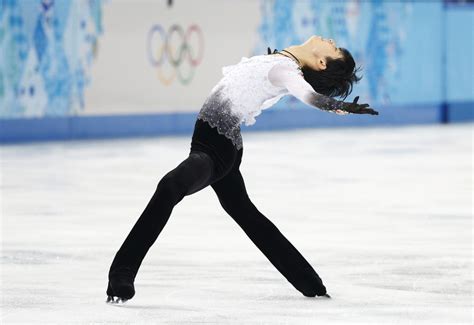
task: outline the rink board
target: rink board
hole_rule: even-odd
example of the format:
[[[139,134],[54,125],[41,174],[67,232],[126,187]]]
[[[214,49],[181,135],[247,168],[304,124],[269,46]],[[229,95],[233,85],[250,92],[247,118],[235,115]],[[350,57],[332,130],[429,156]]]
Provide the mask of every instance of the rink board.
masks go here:
[[[0,120],[0,142],[7,143],[31,141],[81,139],[170,135],[191,134],[197,114],[193,113],[172,113],[164,114],[119,115],[54,117],[34,119],[18,119]],[[265,111],[257,118],[257,122],[251,126],[243,126],[242,131],[274,130],[319,127],[366,126],[388,126],[416,124],[430,124],[442,122],[444,115],[438,105],[419,105],[407,107],[387,107],[380,111],[380,115],[376,116],[366,115],[347,115],[343,116],[315,110],[310,108],[300,109],[272,109]],[[448,122],[473,121],[472,103],[465,103],[458,106],[448,106]]]

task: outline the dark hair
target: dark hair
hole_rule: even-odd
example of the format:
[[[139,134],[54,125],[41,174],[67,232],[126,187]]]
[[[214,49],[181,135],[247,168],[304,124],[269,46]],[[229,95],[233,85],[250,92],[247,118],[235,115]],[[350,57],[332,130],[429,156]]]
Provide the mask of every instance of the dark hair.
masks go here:
[[[355,68],[355,62],[352,56],[348,50],[344,48],[340,48],[343,54],[342,58],[334,59],[326,57],[326,70],[317,71],[307,67],[303,67],[302,70],[304,78],[313,88],[317,92],[324,95],[332,97],[342,97],[345,99],[352,91],[353,83],[356,83],[362,79],[362,76],[357,76],[356,74],[360,69],[360,67]]]

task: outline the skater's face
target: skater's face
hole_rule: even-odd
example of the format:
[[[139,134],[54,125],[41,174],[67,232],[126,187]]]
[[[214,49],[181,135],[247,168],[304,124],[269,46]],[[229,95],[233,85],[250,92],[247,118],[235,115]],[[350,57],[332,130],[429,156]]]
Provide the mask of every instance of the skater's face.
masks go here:
[[[343,58],[343,54],[341,50],[332,39],[326,39],[320,36],[313,35],[304,43],[301,46],[307,54],[308,58],[305,63],[307,67],[317,71],[326,70],[327,58],[336,59]]]

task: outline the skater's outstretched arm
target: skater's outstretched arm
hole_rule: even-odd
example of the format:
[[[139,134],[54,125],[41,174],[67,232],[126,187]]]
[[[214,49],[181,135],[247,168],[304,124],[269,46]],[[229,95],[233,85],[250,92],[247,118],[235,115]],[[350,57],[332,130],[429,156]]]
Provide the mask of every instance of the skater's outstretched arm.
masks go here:
[[[351,113],[356,114],[365,114],[378,115],[378,112],[370,108],[369,109],[369,104],[358,104],[357,102],[359,97],[357,96],[352,103],[336,100],[330,97],[317,93],[305,79],[302,74],[296,70],[284,65],[277,65],[269,71],[268,76],[270,82],[276,86],[284,87],[294,96],[304,103],[322,110],[342,115]]]

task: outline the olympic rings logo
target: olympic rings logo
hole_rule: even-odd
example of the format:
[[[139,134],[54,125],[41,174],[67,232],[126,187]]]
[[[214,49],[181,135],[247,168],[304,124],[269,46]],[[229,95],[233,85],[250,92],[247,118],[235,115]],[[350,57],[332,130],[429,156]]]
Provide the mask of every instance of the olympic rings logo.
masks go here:
[[[151,28],[148,34],[147,41],[147,48],[148,58],[152,66],[156,67],[158,72],[158,77],[163,84],[170,85],[177,77],[182,84],[189,84],[194,76],[196,66],[200,64],[202,60],[204,49],[204,40],[202,30],[195,24],[190,25],[185,32],[180,25],[174,24],[167,31],[161,26],[155,23]],[[171,66],[171,71],[166,74],[163,66],[167,61]]]

